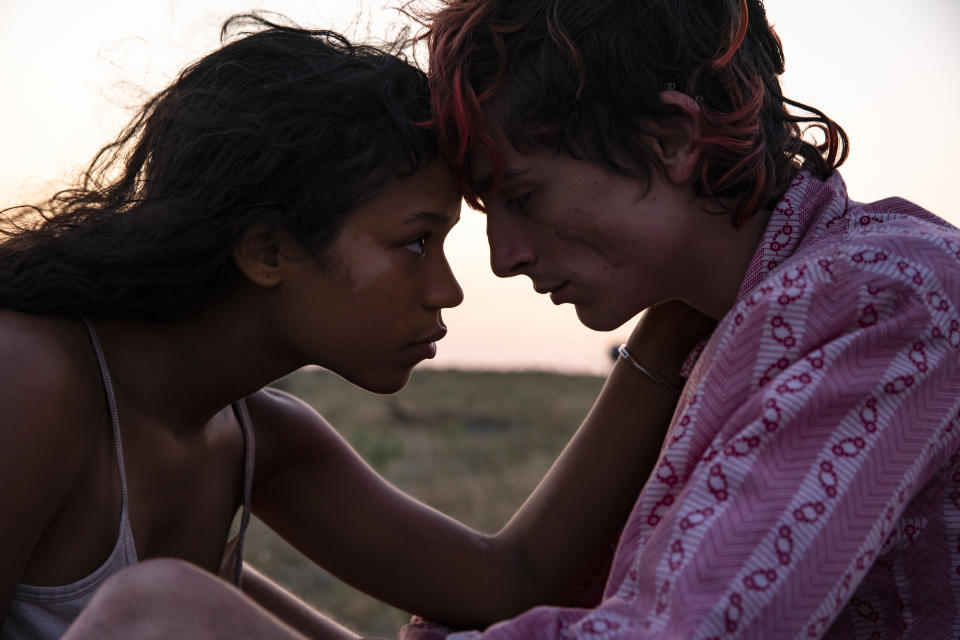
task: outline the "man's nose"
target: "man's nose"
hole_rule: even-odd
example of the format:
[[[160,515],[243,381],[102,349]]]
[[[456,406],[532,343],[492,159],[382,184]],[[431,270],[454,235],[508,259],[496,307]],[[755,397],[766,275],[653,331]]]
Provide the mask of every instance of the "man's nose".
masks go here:
[[[486,218],[486,228],[490,251],[491,268],[496,276],[503,278],[524,274],[527,267],[535,262],[535,253],[522,226],[508,221],[507,216],[488,211]]]

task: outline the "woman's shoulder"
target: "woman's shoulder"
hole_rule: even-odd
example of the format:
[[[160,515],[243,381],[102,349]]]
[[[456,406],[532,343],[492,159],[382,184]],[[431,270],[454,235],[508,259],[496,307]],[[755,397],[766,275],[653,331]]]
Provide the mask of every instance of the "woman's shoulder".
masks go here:
[[[245,401],[254,424],[272,423],[277,427],[283,428],[308,427],[322,420],[318,413],[307,403],[294,395],[273,387],[264,387],[246,398]]]
[[[85,330],[79,318],[69,318],[57,316],[45,316],[4,309],[0,311],[0,366],[6,374],[15,374],[19,378],[41,378],[51,383],[59,381],[62,377],[77,373],[76,366],[88,350],[92,356]]]
[[[80,480],[88,463],[104,439],[96,435],[108,418],[94,354],[88,343],[84,346],[85,330],[79,320],[32,316],[0,310],[0,440],[5,444],[0,451],[0,520],[13,519],[19,523],[17,537],[26,546],[37,538]]]
[[[314,459],[332,450],[337,450],[342,439],[328,422],[311,406],[297,397],[278,389],[267,387],[247,397],[246,402],[255,434],[257,454],[256,477],[263,477],[308,458]]]
[[[83,441],[83,432],[76,427],[86,421],[81,418],[103,410],[103,395],[95,357],[80,319],[33,315],[7,310],[0,310],[0,388],[0,415],[4,416],[2,431],[16,430],[18,437],[55,437],[66,445]]]

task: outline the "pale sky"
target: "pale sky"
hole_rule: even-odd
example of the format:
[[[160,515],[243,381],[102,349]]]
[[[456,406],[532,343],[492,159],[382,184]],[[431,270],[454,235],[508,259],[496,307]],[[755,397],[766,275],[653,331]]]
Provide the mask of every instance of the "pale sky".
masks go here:
[[[84,167],[95,151],[115,135],[139,100],[167,83],[182,66],[217,46],[219,26],[230,14],[255,9],[277,11],[305,26],[336,28],[355,38],[388,35],[399,16],[385,0],[137,0],[0,0],[0,207],[44,193]],[[960,135],[955,122],[960,106],[960,0],[766,0],[767,11],[785,46],[787,71],[782,80],[787,96],[818,107],[845,127],[852,141],[850,158],[842,170],[852,198],[861,202],[898,194],[960,225],[960,197],[955,193]],[[468,209],[447,242],[447,253],[466,293],[466,303],[444,314],[450,330],[431,366],[535,367],[598,373],[608,369],[608,347],[625,339],[629,326],[605,335],[582,328],[570,306],[558,308],[534,293],[527,278],[500,280],[490,275],[482,216]]]

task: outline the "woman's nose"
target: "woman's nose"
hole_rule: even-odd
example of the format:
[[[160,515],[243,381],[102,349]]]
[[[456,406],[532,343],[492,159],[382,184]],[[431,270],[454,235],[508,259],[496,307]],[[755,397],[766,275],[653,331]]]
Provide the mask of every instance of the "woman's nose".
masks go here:
[[[436,280],[431,285],[426,302],[427,307],[433,309],[451,308],[457,306],[463,302],[464,296],[462,288],[454,275],[447,259],[443,255]]]

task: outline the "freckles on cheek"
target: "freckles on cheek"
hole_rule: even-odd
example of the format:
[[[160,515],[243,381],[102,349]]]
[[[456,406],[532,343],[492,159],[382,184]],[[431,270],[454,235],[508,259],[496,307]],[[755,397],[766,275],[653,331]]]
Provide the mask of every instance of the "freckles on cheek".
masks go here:
[[[573,209],[568,215],[557,221],[553,229],[554,236],[560,241],[573,245],[578,249],[584,249],[593,254],[599,261],[602,271],[611,271],[623,267],[625,263],[623,247],[626,243],[622,239],[622,234],[618,234],[615,230],[605,229],[596,222],[595,214],[581,209]]]

